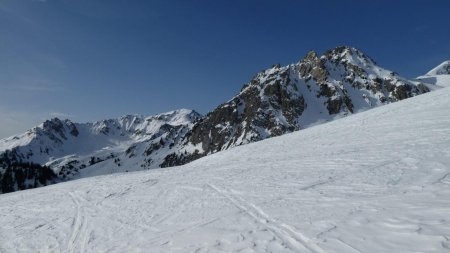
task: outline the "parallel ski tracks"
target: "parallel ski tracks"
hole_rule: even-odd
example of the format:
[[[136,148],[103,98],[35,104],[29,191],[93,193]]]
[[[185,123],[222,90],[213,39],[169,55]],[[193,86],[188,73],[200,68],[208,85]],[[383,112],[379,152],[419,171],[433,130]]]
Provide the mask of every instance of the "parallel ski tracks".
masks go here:
[[[308,238],[296,230],[292,227],[286,224],[280,223],[272,219],[258,207],[252,203],[248,204],[242,199],[238,196],[232,194],[229,190],[221,188],[212,184],[207,184],[207,186],[230,201],[233,205],[243,212],[245,213],[258,223],[270,231],[284,242],[288,247],[297,252],[303,252],[306,250],[313,253],[326,253],[323,250]]]
[[[67,248],[65,252],[71,252],[69,253],[78,252],[85,252],[86,247],[88,242],[90,232],[89,234],[88,218],[86,214],[86,207],[81,203],[85,201],[80,198],[80,197],[73,193],[69,193],[72,200],[75,205],[75,215],[72,227],[71,235],[68,242]]]

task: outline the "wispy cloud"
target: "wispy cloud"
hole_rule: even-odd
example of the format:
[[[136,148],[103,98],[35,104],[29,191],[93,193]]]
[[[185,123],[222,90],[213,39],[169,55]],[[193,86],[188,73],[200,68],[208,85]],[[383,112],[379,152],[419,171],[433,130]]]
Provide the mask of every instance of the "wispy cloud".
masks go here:
[[[4,86],[4,88],[11,91],[30,92],[62,92],[67,90],[67,87],[65,85],[50,79],[40,78],[29,76],[21,76],[16,79],[5,84],[0,86]]]
[[[65,119],[73,117],[69,114],[61,112],[52,112],[48,114],[52,117],[62,118]]]
[[[48,85],[40,83],[32,83],[34,84],[22,85],[16,85],[9,88],[11,88],[15,90],[19,90],[25,92],[53,92],[62,91],[66,90],[64,88],[60,86],[56,86]]]

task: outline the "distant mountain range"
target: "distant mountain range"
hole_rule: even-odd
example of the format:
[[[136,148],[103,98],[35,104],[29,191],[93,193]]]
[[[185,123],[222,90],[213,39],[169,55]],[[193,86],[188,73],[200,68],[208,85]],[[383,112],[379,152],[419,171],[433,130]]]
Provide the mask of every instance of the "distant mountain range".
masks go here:
[[[328,51],[321,55],[311,51],[297,63],[286,66],[276,65],[257,74],[246,84],[237,95],[203,116],[192,110],[183,109],[148,117],[129,115],[116,119],[104,120],[92,123],[75,123],[69,120],[51,119],[24,133],[0,140],[0,179],[1,193],[37,187],[48,184],[91,176],[181,165],[207,155],[241,145],[288,133],[333,120],[351,114],[425,93],[442,85],[438,82],[432,82],[428,77],[449,76],[449,62],[443,63],[426,75],[415,80],[408,80],[391,71],[378,66],[372,59],[355,48],[342,46]]]

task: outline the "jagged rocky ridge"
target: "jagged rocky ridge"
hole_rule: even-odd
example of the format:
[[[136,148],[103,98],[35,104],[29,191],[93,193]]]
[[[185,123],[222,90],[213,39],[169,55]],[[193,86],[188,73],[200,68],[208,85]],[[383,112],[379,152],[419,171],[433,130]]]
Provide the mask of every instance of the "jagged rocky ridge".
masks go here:
[[[49,181],[56,182],[90,176],[158,167],[166,156],[174,149],[179,149],[184,137],[190,130],[195,122],[201,118],[200,114],[191,110],[182,109],[149,117],[134,115],[129,115],[116,119],[104,120],[92,123],[74,123],[69,120],[62,120],[55,118],[47,121],[23,134],[0,140],[0,154],[8,154],[8,158],[16,164],[26,164],[31,163],[49,166],[58,176]],[[0,159],[0,180],[10,166],[3,166]],[[15,189],[21,189],[16,184]]]
[[[339,47],[319,55],[312,51],[297,63],[286,66],[276,65],[259,73],[246,84],[236,96],[216,108],[203,117],[194,111],[184,109],[145,118],[141,116],[130,115],[115,119],[83,124],[74,123],[69,120],[51,119],[21,135],[0,140],[0,151],[9,150],[16,155],[15,159],[20,162],[31,162],[50,167],[57,175],[60,181],[90,176],[143,169],[181,165],[206,155],[237,146],[284,134],[384,104],[393,102],[421,94],[429,91],[428,85],[407,80],[394,72],[381,68],[370,58],[357,49],[349,47]]]
[[[169,155],[162,166],[171,166],[183,164],[202,156],[240,145],[287,133],[363,110],[415,96],[429,91],[428,87],[422,83],[409,81],[394,72],[381,68],[370,58],[357,49],[348,47],[338,47],[319,56],[313,50],[297,63],[282,67],[278,64],[257,74],[251,81],[244,85],[240,93],[227,102],[219,106],[195,124],[184,145],[197,147],[198,152],[186,155],[182,150]]]

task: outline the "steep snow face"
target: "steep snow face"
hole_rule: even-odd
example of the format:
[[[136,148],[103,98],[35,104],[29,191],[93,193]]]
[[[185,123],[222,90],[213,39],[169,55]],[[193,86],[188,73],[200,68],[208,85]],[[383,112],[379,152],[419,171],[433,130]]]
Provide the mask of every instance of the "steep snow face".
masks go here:
[[[182,109],[149,117],[134,115],[127,115],[116,119],[104,120],[92,123],[74,123],[69,120],[62,120],[55,118],[47,121],[23,134],[0,140],[0,151],[13,150],[19,160],[41,164],[47,164],[64,178],[77,175],[81,170],[100,162],[108,161],[118,167],[122,164],[121,158],[130,158],[134,157],[133,162],[143,166],[150,163],[149,153],[158,146],[164,147],[163,141],[169,145],[175,145],[201,116],[193,110]],[[116,171],[121,171],[121,168],[116,168]]]
[[[14,253],[18,249],[25,252],[147,252],[149,248],[153,252],[403,252],[448,252],[450,245],[450,151],[450,89],[446,88],[290,134],[220,152],[180,167],[94,177],[21,192],[0,195],[0,243],[2,251]]]
[[[379,66],[370,58],[357,49],[349,47],[338,47],[319,56],[314,52],[310,52],[298,63],[282,67],[277,65],[258,74],[248,83],[244,86],[240,93],[227,102],[219,106],[194,126],[186,144],[192,151],[192,146],[198,147],[196,153],[191,154],[183,149],[166,158],[167,166],[183,164],[204,155],[227,149],[236,146],[280,135],[345,116],[349,114],[418,95],[429,91],[428,87],[420,83],[409,81],[395,73]]]
[[[445,61],[433,69],[423,76],[421,76],[417,77],[418,80],[422,82],[438,86],[439,87],[449,87],[450,85],[450,61]]]
[[[426,75],[430,76],[435,75],[450,75],[450,61],[445,61],[427,73]]]

